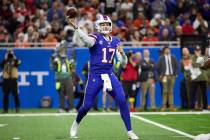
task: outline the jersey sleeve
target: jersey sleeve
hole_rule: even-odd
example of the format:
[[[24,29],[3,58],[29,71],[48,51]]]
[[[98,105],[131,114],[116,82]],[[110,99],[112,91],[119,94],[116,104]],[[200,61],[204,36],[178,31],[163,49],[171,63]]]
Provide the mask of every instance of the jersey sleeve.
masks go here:
[[[95,44],[96,40],[96,39],[90,36],[83,31],[79,28],[75,31],[77,32],[79,36],[85,44],[85,46],[90,47],[91,47]]]
[[[89,34],[88,36],[94,38],[96,41],[97,39],[97,34],[96,36],[93,32],[93,34]]]
[[[96,33],[93,33],[88,35],[89,37],[94,39],[95,41],[93,45],[95,45],[97,43],[98,37]]]

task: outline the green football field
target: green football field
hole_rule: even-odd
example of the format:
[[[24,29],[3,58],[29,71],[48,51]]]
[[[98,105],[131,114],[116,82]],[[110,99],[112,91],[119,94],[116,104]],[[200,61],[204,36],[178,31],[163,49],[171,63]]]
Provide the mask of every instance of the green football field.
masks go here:
[[[186,112],[162,113],[158,112],[154,113],[150,112],[141,112],[139,113],[135,113],[131,115],[132,123],[133,128],[136,134],[143,140],[187,140],[191,139],[195,136],[202,133],[210,133],[210,112]],[[69,133],[69,128],[75,117],[75,114],[67,113],[63,114],[53,113],[54,112],[47,113],[43,112],[33,111],[33,113],[29,113],[25,112],[18,114],[0,114],[0,140],[11,140],[15,139],[26,140],[70,140]],[[128,140],[126,133],[123,123],[118,113],[97,113],[91,112],[82,122],[80,126],[78,136],[78,140]]]

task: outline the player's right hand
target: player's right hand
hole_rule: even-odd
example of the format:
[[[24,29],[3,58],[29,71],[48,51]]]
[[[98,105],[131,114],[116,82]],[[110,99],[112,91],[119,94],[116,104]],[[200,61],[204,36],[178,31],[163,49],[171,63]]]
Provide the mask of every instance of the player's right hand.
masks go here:
[[[76,25],[76,18],[70,18],[66,16],[66,20],[70,26],[71,26],[75,29],[79,27]]]

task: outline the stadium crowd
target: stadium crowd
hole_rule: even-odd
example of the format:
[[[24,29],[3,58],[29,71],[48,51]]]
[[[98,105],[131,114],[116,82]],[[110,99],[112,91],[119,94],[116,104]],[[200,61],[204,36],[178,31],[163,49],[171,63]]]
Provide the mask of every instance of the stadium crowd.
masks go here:
[[[78,24],[88,33],[93,31],[95,18],[98,13],[109,15],[113,22],[113,30],[112,34],[118,36],[123,41],[131,41],[135,42],[144,41],[178,41],[181,34],[206,34],[210,31],[208,29],[210,22],[210,0],[132,0],[0,0],[0,43],[15,42],[15,47],[38,47],[42,46],[47,47],[52,47],[52,44],[47,43],[55,43],[64,40],[74,43],[79,46],[85,45],[80,41],[78,41],[78,36],[74,34],[73,36],[72,28],[68,26],[65,20],[65,13],[68,7],[73,6],[78,8],[80,15],[78,19]],[[43,44],[30,45],[29,42],[40,42]]]

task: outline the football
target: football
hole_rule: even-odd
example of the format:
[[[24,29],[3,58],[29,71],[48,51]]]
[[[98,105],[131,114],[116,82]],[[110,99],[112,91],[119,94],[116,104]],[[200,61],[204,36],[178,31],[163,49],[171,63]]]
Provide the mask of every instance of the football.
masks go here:
[[[69,18],[75,18],[78,14],[78,12],[76,8],[75,7],[72,7],[68,8],[66,12],[66,16]]]

